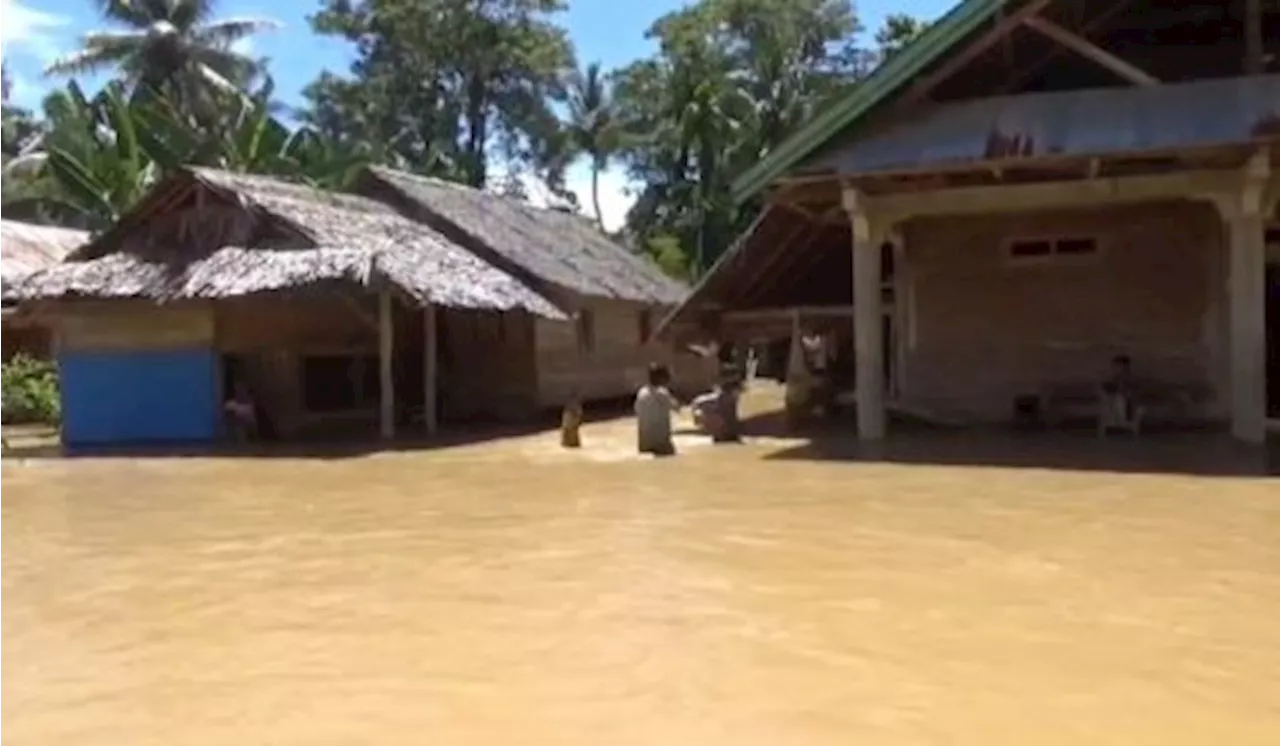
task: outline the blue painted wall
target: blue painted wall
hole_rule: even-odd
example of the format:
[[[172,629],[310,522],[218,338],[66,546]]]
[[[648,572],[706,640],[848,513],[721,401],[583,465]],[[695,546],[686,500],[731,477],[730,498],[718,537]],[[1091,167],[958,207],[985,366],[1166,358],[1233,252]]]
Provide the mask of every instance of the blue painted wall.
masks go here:
[[[66,445],[100,445],[214,440],[219,428],[219,405],[214,394],[218,360],[211,349],[169,349],[159,350],[62,351],[58,356],[63,410],[62,438]]]

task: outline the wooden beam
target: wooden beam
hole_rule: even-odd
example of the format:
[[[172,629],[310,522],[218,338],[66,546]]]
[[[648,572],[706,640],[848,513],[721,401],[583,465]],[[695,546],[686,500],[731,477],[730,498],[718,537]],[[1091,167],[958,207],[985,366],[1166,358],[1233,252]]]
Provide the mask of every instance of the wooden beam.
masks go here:
[[[391,440],[395,434],[395,402],[393,369],[394,337],[393,300],[389,290],[383,290],[379,295],[379,357],[380,379],[380,433],[383,439]]]
[[[750,296],[753,289],[759,284],[761,280],[775,270],[780,261],[792,253],[790,249],[796,244],[799,239],[808,233],[820,229],[818,224],[807,220],[799,223],[788,231],[783,238],[776,242],[774,253],[767,257],[754,272],[750,272],[740,283],[734,283],[740,290],[741,297],[745,298]]]
[[[999,88],[998,94],[1007,94],[1020,88],[1022,84],[1034,76],[1056,57],[1063,52],[1063,48],[1059,46],[1054,46],[1038,61],[1030,65],[1026,65],[1005,84]],[[1114,0],[1110,7],[1100,13],[1079,28],[1078,35],[1086,38],[1096,30],[1101,28],[1129,8],[1133,0]]]
[[[986,51],[1022,23],[1024,19],[1031,17],[1043,10],[1051,0],[1033,0],[1016,12],[1000,18],[990,30],[974,43],[948,59],[937,70],[914,83],[902,97],[897,108],[904,108],[913,104],[927,96],[929,92]]]
[[[854,311],[853,306],[795,306],[797,307],[777,308],[751,309],[724,312],[722,316],[726,322],[747,322],[790,321],[793,317],[806,318],[852,318]]]
[[[427,434],[434,435],[438,429],[438,414],[437,410],[438,390],[438,319],[435,305],[428,302],[423,311],[424,326],[424,423]]]
[[[756,286],[757,291],[743,297],[744,305],[751,305],[766,297],[780,286],[793,286],[807,277],[806,273],[829,256],[828,252],[841,250],[844,243],[837,234],[834,242],[829,245],[823,241],[828,237],[833,224],[815,224],[813,230],[805,236],[803,242],[796,242],[791,250],[787,252],[774,264],[770,273],[774,278],[772,283]],[[837,224],[843,233],[844,223]]]
[[[1238,170],[1188,171],[1148,176],[1117,177],[1088,180],[956,188],[865,198],[867,212],[878,220],[894,224],[913,217],[991,212],[1001,213],[1058,208],[1066,209],[1118,203],[1152,201],[1167,199],[1209,199],[1218,194],[1238,190],[1241,176]]]
[[[1023,19],[1023,25],[1031,29],[1103,67],[1135,85],[1147,87],[1159,85],[1160,81],[1145,71],[1052,22],[1036,16],[1030,16]]]
[[[1261,0],[1245,0],[1245,44],[1244,73],[1248,75],[1262,75],[1265,70]]]

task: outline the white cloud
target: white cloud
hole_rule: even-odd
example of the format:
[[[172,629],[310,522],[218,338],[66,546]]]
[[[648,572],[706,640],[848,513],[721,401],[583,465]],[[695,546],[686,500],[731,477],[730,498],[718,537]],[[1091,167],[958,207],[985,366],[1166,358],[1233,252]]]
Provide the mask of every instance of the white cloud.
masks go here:
[[[0,43],[5,54],[15,51],[32,55],[45,64],[51,62],[60,55],[60,31],[70,24],[70,18],[34,9],[24,5],[23,0],[0,0]]]
[[[605,229],[615,231],[623,226],[628,211],[635,199],[626,193],[629,183],[622,169],[614,168],[601,172],[599,179],[599,193],[602,215]],[[591,170],[586,160],[580,160],[566,170],[565,186],[576,195],[582,215],[595,219],[591,193]],[[521,180],[530,202],[538,207],[545,207],[557,199],[538,179],[525,175]]]
[[[615,167],[601,172],[599,179],[599,197],[604,226],[608,231],[615,231],[623,226],[628,211],[634,202],[634,197],[627,194],[628,180],[624,171]],[[595,218],[591,187],[591,169],[585,161],[577,163],[566,172],[566,186],[576,194],[582,213]]]
[[[253,55],[254,47],[253,39],[250,37],[244,37],[237,40],[231,44],[230,48],[234,53],[248,57]]]
[[[32,85],[25,76],[12,70],[8,70],[11,87],[9,93],[12,101],[21,106],[28,106],[42,94],[42,90]]]

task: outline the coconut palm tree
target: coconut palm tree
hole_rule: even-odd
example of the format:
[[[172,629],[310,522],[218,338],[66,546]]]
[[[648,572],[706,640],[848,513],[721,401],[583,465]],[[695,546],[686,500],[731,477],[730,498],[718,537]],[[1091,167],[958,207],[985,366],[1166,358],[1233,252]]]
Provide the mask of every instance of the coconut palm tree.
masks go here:
[[[615,153],[619,145],[620,129],[613,103],[609,82],[598,63],[592,63],[584,70],[575,72],[570,78],[569,95],[569,132],[574,148],[590,158],[591,172],[591,198],[597,222],[603,229],[603,217],[599,197],[599,176]]]
[[[114,69],[121,73],[123,81],[131,91],[154,91],[168,96],[183,110],[194,115],[209,104],[216,93],[238,93],[260,71],[261,62],[235,50],[233,45],[257,32],[277,27],[278,23],[265,19],[242,18],[212,20],[216,0],[95,0],[107,22],[123,28],[91,33],[85,36],[82,49],[51,64],[45,72],[49,75],[76,75]]]

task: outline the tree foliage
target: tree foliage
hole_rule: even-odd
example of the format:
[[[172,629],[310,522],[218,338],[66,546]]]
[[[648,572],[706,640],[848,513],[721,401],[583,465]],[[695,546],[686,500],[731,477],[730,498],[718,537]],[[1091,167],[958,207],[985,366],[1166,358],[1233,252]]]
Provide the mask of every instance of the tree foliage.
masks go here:
[[[305,93],[311,105],[302,116],[323,134],[341,142],[388,141],[398,164],[416,171],[450,177],[481,188],[489,182],[492,162],[536,173],[557,186],[565,163],[566,138],[553,106],[566,100],[565,71],[572,68],[573,54],[566,32],[555,23],[555,15],[565,8],[562,0],[327,0],[311,21],[316,32],[339,36],[354,42],[358,54],[349,77],[324,74]]]
[[[576,160],[590,167],[592,212],[602,224],[599,175],[615,163],[624,169],[636,195],[622,238],[676,277],[695,276],[708,267],[753,217],[753,207],[737,208],[730,195],[732,181],[767,154],[826,101],[857,84],[868,71],[912,42],[925,27],[907,15],[890,15],[865,48],[851,0],[700,0],[656,20],[646,32],[656,51],[611,72],[594,63],[579,67],[566,32],[557,22],[565,0],[324,0],[310,22],[316,32],[350,41],[356,60],[346,75],[323,72],[305,91],[297,128],[282,119],[263,65],[234,51],[231,43],[271,24],[251,19],[214,21],[215,0],[95,0],[107,21],[123,30],[89,34],[83,49],[49,68],[58,74],[111,67],[118,76],[100,92],[87,96],[74,81],[49,96],[39,114],[4,105],[4,216],[84,227],[103,227],[131,206],[164,170],[188,163],[283,177],[342,189],[361,165],[372,163],[447,178],[525,199],[539,181],[572,206],[578,202],[564,187],[564,170]]]
[[[581,154],[587,158],[591,171],[591,200],[597,223],[603,229],[604,220],[599,197],[599,177],[621,145],[621,131],[615,110],[611,81],[597,63],[591,63],[585,68],[572,74],[569,85],[567,133],[573,154]]]
[[[734,178],[766,153],[814,111],[814,107],[864,74],[871,58],[853,42],[859,26],[848,0],[705,0],[659,19],[647,32],[658,44],[657,54],[627,66],[618,73],[617,97],[619,114],[632,135],[621,155],[631,177],[643,185],[627,223],[644,244],[654,235],[674,236],[700,269],[709,266],[751,217],[735,209],[729,190]]]
[[[183,111],[209,119],[214,115],[219,96],[235,95],[261,71],[262,63],[235,50],[234,43],[277,25],[274,21],[252,18],[213,19],[215,0],[166,0],[139,2],[132,0],[95,0],[103,17],[114,29],[91,32],[84,37],[81,49],[53,62],[45,72],[50,75],[71,76],[114,69],[127,90],[161,92]]]

